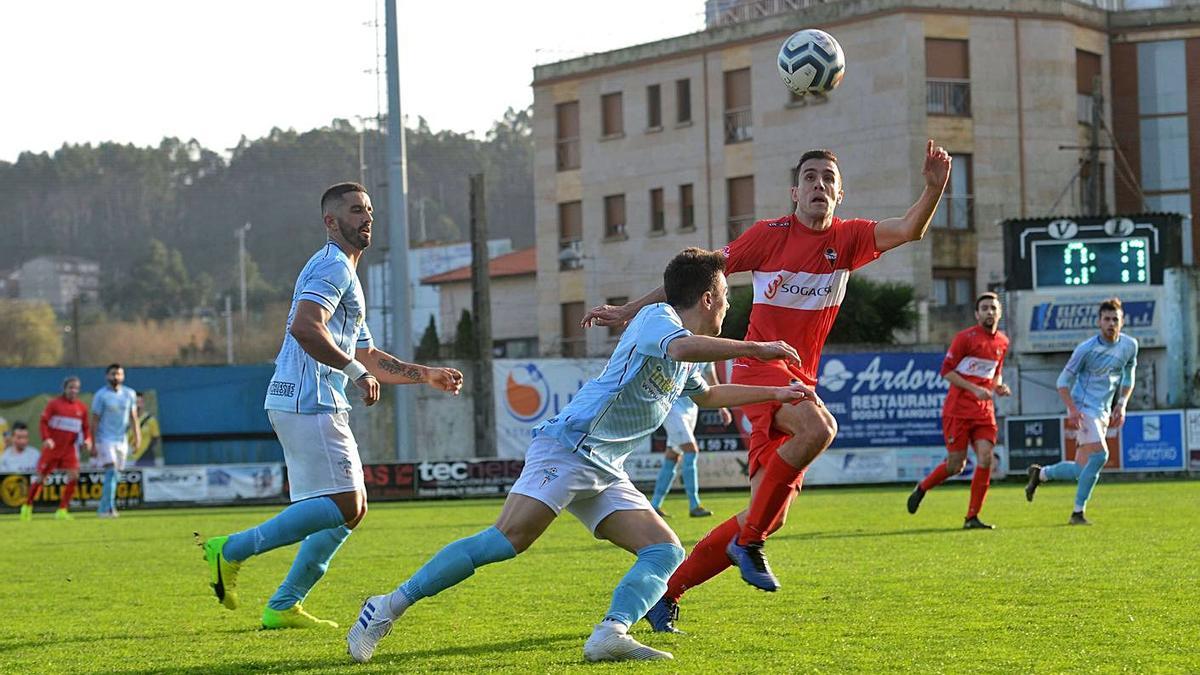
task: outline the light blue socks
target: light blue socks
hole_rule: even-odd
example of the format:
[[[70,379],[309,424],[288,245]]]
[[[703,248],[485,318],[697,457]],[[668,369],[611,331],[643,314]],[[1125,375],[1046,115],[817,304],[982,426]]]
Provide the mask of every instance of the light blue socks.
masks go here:
[[[473,575],[476,569],[483,566],[515,557],[516,551],[505,535],[493,526],[474,535],[453,542],[442,549],[394,592],[390,595],[388,605],[395,616],[406,607],[424,598],[432,596],[463,581]]]
[[[103,484],[101,496],[97,511],[99,513],[105,513],[113,511],[115,503],[115,498],[117,483],[117,472],[115,467],[110,467],[105,470],[103,480]]]
[[[326,573],[330,561],[352,532],[345,524],[341,526],[315,532],[305,538],[293,563],[284,581],[268,602],[268,607],[277,611],[285,610],[303,601],[314,586]]]
[[[690,509],[696,509],[700,504],[698,493],[698,474],[697,465],[698,453],[690,452],[683,454],[682,467],[682,479],[689,502]]]
[[[1103,466],[1107,461],[1109,455],[1106,448],[1101,452],[1095,452],[1090,455],[1087,463],[1079,474],[1075,505],[1075,512],[1083,512],[1094,488],[1098,481],[1100,472]]]
[[[1080,467],[1072,460],[1065,460],[1049,466],[1044,467],[1045,477],[1049,480],[1069,480],[1073,481],[1077,480],[1080,474]]]
[[[230,535],[221,552],[230,562],[240,562],[252,556],[297,542],[316,532],[338,527],[346,523],[343,515],[332,499],[322,496],[293,503],[273,518],[253,528]]]
[[[685,556],[684,549],[672,543],[662,543],[644,547],[637,552],[637,560],[614,590],[610,607],[604,620],[618,622],[630,626],[642,618],[653,604],[657,602],[666,591],[669,578],[683,561]]]
[[[676,460],[664,457],[661,469],[657,477],[653,494],[651,501],[651,505],[656,509],[660,508],[674,480],[674,474],[677,464]]]

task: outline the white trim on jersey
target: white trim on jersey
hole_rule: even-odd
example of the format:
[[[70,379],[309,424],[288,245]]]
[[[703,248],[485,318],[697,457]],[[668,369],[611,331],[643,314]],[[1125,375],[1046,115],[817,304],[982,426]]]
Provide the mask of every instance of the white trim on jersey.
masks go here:
[[[841,269],[829,273],[792,272],[785,270],[765,272],[766,271],[753,271],[754,304],[764,304],[792,309],[816,311],[841,306],[849,277],[849,270]]]
[[[51,429],[68,432],[78,433],[82,431],[83,420],[79,418],[58,415],[54,415],[48,421],[47,426]]]
[[[1000,362],[996,360],[984,359],[972,356],[967,356],[960,360],[954,370],[963,375],[987,379],[993,379]]]

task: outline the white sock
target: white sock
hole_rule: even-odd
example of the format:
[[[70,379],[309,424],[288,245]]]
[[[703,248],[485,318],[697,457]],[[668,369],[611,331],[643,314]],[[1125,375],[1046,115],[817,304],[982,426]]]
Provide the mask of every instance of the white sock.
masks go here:
[[[411,604],[406,595],[399,589],[397,589],[385,597],[384,609],[387,613],[390,620],[394,620],[404,612]]]
[[[1039,477],[1040,481],[1045,482],[1049,482],[1050,480],[1045,467],[1042,467],[1039,471]]]

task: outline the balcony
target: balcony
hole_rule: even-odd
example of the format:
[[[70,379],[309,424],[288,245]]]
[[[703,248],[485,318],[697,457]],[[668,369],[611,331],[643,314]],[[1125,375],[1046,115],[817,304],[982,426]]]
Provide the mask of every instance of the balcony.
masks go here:
[[[575,270],[583,268],[582,242],[579,240],[565,240],[560,242],[560,247],[558,257],[560,271]]]
[[[752,114],[750,106],[728,109],[725,113],[724,121],[725,143],[730,144],[745,142],[752,140]]]
[[[965,79],[935,79],[929,78],[927,82],[927,113],[934,115],[969,117],[971,113],[970,102],[970,81]]]
[[[558,171],[563,171],[572,170],[580,168],[581,159],[580,142],[578,137],[558,139],[556,143],[556,166]]]

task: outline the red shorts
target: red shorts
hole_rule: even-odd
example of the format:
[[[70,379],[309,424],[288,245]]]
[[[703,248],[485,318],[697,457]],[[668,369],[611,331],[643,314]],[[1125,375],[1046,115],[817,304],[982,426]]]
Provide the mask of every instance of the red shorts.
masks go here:
[[[791,437],[773,426],[774,415],[784,404],[773,401],[741,406],[741,411],[751,425],[748,454],[748,474],[751,478],[777,448]],[[761,362],[756,360],[737,359],[731,369],[730,383],[753,386],[787,386],[798,380],[813,385],[801,372],[782,361]],[[794,483],[798,486],[803,479],[803,471]]]
[[[943,422],[943,433],[947,450],[951,452],[964,452],[977,440],[986,440],[994,446],[997,440],[998,429],[994,419],[979,419],[955,417],[944,417]]]
[[[80,466],[78,451],[75,446],[64,449],[42,450],[37,467],[37,473],[46,474],[56,470],[78,470]]]

